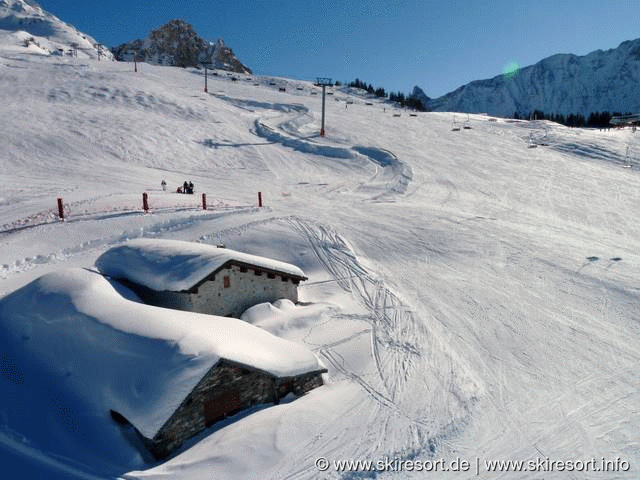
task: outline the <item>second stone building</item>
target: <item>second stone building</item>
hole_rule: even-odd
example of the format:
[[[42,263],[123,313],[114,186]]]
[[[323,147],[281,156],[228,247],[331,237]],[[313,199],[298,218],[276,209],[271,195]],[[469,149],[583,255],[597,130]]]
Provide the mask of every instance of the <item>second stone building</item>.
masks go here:
[[[128,286],[147,304],[176,309],[237,318],[251,306],[265,302],[273,302],[279,299],[288,299],[295,303],[298,301],[298,287],[301,281],[308,280],[303,271],[295,265],[263,257],[205,244],[171,240],[138,239],[110,249],[97,259],[96,265],[100,272]]]

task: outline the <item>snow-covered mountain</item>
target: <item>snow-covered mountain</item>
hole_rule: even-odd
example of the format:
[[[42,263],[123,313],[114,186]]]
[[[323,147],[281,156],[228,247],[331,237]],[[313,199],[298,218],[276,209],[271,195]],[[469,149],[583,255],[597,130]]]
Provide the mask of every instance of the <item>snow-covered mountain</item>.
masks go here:
[[[51,13],[45,11],[35,2],[31,0],[0,0],[0,44],[5,48],[22,50],[26,49],[31,52],[46,55],[72,55],[81,58],[96,58],[113,59],[112,53],[105,47],[88,35],[78,31],[75,27],[64,22]]]
[[[511,73],[469,83],[441,97],[432,100],[422,97],[429,109],[435,111],[453,111],[475,113],[485,112],[492,115],[511,116],[516,112],[525,115],[537,109],[547,113],[562,114],[581,113],[586,116],[590,113],[599,111],[640,112],[640,91],[637,86],[640,81],[640,39],[622,42],[617,48],[604,51],[598,50],[584,56],[560,54],[549,57],[535,64]]]
[[[130,61],[137,60],[156,64],[182,66],[180,67],[195,66],[204,63],[212,64],[216,68],[241,73],[251,73],[251,70],[242,64],[223,40],[219,39],[215,42],[207,42],[197,34],[190,24],[182,20],[173,20],[152,31],[147,38],[131,41],[113,48],[116,59],[123,61]]]

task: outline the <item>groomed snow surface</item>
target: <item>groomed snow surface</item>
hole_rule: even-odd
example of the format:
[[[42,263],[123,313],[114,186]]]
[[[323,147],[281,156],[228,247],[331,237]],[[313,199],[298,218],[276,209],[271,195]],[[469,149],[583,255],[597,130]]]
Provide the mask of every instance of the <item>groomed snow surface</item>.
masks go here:
[[[202,72],[186,69],[115,63],[88,59],[34,55],[14,47],[0,51],[0,184],[0,293],[12,314],[4,322],[0,369],[0,465],[3,478],[250,479],[385,478],[637,478],[640,465],[640,296],[640,211],[635,204],[640,183],[638,167],[623,168],[627,146],[638,157],[634,132],[569,129],[549,123],[510,121],[472,114],[467,122],[472,128],[452,132],[452,113],[430,113],[413,115],[339,87],[327,99],[327,137],[319,138],[321,100],[312,84],[292,80],[239,76],[235,82],[223,72],[209,78],[209,94],[204,94]],[[135,332],[153,325],[145,306],[122,298],[95,273],[83,271],[109,248],[142,237],[216,244],[296,265],[310,278],[300,286],[300,306],[283,301],[251,308],[243,319],[312,351],[328,368],[325,385],[292,402],[259,407],[208,430],[161,465],[146,464],[124,440],[105,410],[77,408],[108,397],[105,384],[74,382],[92,369],[128,372],[130,399],[151,392],[162,398],[162,377],[140,375],[151,354],[179,380],[199,373],[199,360],[190,363],[182,353],[205,341],[184,323],[161,317],[139,358],[101,317],[121,318],[117,331]],[[602,472],[487,472],[485,460],[622,461],[630,471]],[[344,460],[385,460],[408,461],[465,460],[471,464],[469,472],[338,472],[332,462]],[[88,291],[67,304],[54,291],[72,287],[78,276],[98,278],[100,295]],[[87,366],[74,361],[76,340],[91,338],[94,351]],[[65,325],[65,344],[45,341],[56,321]],[[196,196],[173,193],[185,180],[195,183]],[[55,219],[57,197],[64,198],[67,220]],[[34,297],[39,297],[37,318],[27,319]],[[150,213],[142,213],[142,192],[149,193]],[[529,148],[530,133],[549,145]],[[38,338],[39,356],[22,347]],[[108,291],[114,300],[101,309],[98,299]],[[208,194],[209,210],[197,207],[202,192]],[[315,464],[321,456],[331,463],[324,473]],[[256,207],[258,191],[262,192],[266,207]],[[47,357],[45,365],[30,360]]]

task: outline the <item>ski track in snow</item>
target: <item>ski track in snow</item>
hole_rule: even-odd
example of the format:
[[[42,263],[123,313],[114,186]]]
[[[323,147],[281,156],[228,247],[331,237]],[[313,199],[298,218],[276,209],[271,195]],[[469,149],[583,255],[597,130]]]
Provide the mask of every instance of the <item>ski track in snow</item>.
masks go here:
[[[465,384],[463,366],[451,358],[434,340],[434,334],[428,331],[423,321],[410,306],[406,305],[378,279],[362,266],[345,240],[329,228],[298,217],[289,217],[284,220],[307,239],[319,261],[342,289],[355,297],[369,312],[371,354],[376,376],[359,374],[349,369],[341,355],[334,350],[335,345],[322,345],[317,351],[340,375],[359,385],[375,404],[375,423],[387,426],[380,432],[381,438],[376,445],[393,443],[400,430],[407,443],[396,446],[399,450],[382,452],[373,448],[365,456],[393,455],[403,450],[402,458],[409,459],[419,454],[435,455],[440,443],[464,424],[473,407],[477,393],[477,386]],[[442,408],[448,410],[447,423],[439,424],[433,422],[433,411]],[[439,379],[431,378],[427,372],[433,371],[435,358],[440,368],[446,366]],[[324,451],[312,442],[304,447],[310,451]],[[423,389],[417,386],[426,381],[440,382]],[[414,398],[417,389],[423,397],[419,399]]]
[[[598,160],[620,165],[624,165],[625,158],[616,152],[595,144],[577,143],[557,143],[550,147],[557,151],[574,155],[588,159]]]
[[[267,224],[280,224],[295,231],[308,242],[321,266],[341,289],[349,294],[370,313],[356,317],[371,326],[336,341],[322,345],[308,344],[329,366],[333,382],[346,380],[357,384],[368,399],[372,411],[365,426],[359,425],[360,417],[345,412],[338,424],[330,424],[318,435],[300,448],[304,457],[283,461],[277,470],[291,473],[280,478],[313,478],[317,472],[313,466],[314,457],[334,452],[336,458],[351,455],[355,458],[366,458],[398,455],[405,460],[421,455],[436,456],[441,444],[464,427],[475,404],[479,392],[477,384],[470,383],[464,366],[447,353],[446,347],[439,343],[435,332],[429,332],[423,319],[372,273],[362,266],[347,241],[330,227],[296,216],[271,216],[202,236],[199,241],[215,242],[231,235],[238,235]],[[369,336],[371,366],[363,371],[354,371],[338,348],[364,335]],[[345,452],[341,439],[346,439],[359,429],[378,432],[379,438],[369,446],[349,446]],[[447,411],[444,424],[434,420],[434,411]],[[420,392],[420,398],[415,397],[416,391]]]
[[[391,152],[380,148],[359,146],[346,147],[314,142],[312,138],[321,138],[316,134],[305,137],[300,134],[300,129],[313,121],[308,108],[299,104],[274,103],[262,102],[232,98],[225,95],[216,96],[239,108],[246,109],[252,112],[257,110],[275,112],[279,112],[288,116],[286,120],[279,123],[277,128],[270,126],[264,118],[255,119],[253,133],[272,143],[276,143],[303,153],[339,159],[356,159],[360,155],[376,166],[376,174],[369,180],[372,185],[384,183],[383,192],[372,196],[371,200],[381,200],[390,194],[405,194],[413,177],[413,169]],[[379,185],[375,187],[364,184],[360,189],[367,191],[371,189],[380,189]]]
[[[26,439],[19,438],[13,433],[0,431],[0,445],[17,457],[30,463],[39,470],[38,474],[43,475],[47,474],[47,477],[40,478],[56,478],[49,475],[54,475],[61,478],[79,480],[106,480],[104,476],[91,473],[82,469],[81,466],[70,464],[67,459],[60,459],[53,455],[43,454],[43,452],[34,446],[30,445]]]

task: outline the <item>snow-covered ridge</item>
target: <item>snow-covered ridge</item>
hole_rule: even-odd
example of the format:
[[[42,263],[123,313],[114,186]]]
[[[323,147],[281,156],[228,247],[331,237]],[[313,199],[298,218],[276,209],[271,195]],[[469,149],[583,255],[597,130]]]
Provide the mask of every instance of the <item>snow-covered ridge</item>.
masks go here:
[[[27,49],[33,53],[37,53],[45,55],[72,55],[81,58],[94,58],[113,59],[112,53],[105,47],[88,35],[81,32],[73,26],[62,21],[52,14],[42,9],[36,2],[29,0],[1,0],[0,5],[0,46],[14,50]]]
[[[640,112],[640,95],[637,86],[640,81],[640,39],[622,42],[617,48],[604,51],[598,50],[583,56],[568,54],[557,54],[508,75],[500,75],[490,79],[474,81],[436,99],[430,99],[423,93],[421,98],[430,110],[481,113],[509,117],[516,112],[526,115],[537,109],[546,113],[563,114],[580,113],[586,116],[593,112],[605,111],[616,112]]]

